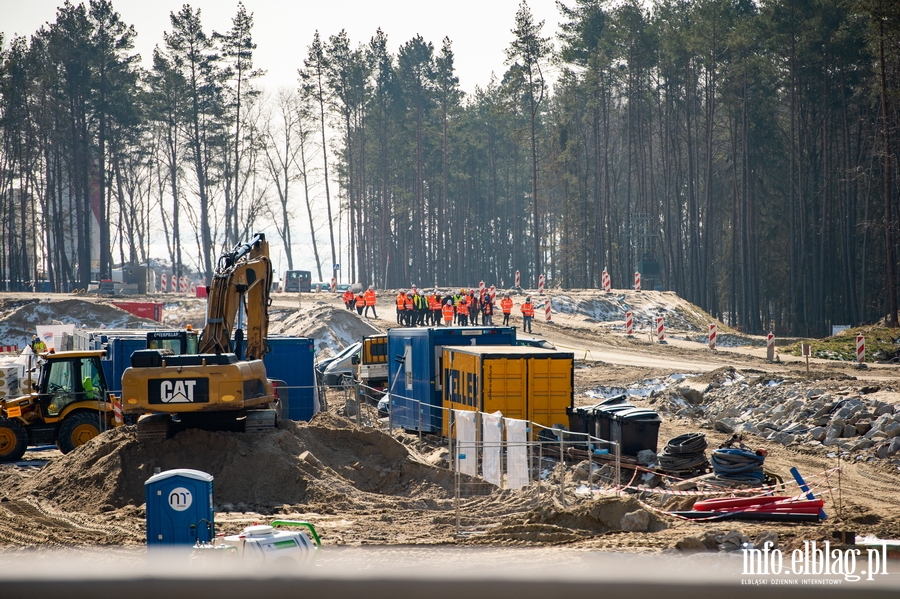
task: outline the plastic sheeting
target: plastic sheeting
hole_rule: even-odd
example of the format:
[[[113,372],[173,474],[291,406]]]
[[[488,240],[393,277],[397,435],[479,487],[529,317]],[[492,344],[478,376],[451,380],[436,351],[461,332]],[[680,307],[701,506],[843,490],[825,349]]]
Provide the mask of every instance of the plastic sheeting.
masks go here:
[[[475,419],[476,413],[471,411],[466,411],[454,410],[456,426],[457,450],[457,470],[461,473],[473,476],[477,476],[477,459]]]
[[[495,414],[482,414],[483,444],[482,462],[483,478],[487,481],[497,486],[501,486],[501,478],[500,455],[502,436],[502,417],[499,412]]]
[[[518,489],[529,484],[528,469],[528,440],[527,436],[528,421],[506,418],[505,421],[507,441],[507,489]]]

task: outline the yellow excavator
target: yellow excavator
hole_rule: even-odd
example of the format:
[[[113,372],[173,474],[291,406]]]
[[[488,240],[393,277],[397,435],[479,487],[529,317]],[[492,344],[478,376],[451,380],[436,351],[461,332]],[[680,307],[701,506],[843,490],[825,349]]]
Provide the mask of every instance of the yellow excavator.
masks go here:
[[[161,440],[187,428],[252,432],[275,427],[280,407],[275,388],[267,377],[262,359],[268,351],[268,310],[273,273],[265,234],[258,234],[250,241],[220,255],[208,293],[206,322],[199,341],[199,354],[177,355],[166,349],[136,350],[122,376],[122,401],[125,413],[137,417],[138,439],[144,441]],[[242,314],[246,314],[246,348],[243,359],[238,359],[244,339]],[[232,346],[232,330],[235,326],[235,347]]]

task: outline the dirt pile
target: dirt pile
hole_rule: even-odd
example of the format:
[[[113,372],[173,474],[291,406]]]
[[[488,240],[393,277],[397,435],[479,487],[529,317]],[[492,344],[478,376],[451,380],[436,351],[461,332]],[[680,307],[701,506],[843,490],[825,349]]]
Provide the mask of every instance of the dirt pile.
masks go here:
[[[330,509],[353,508],[371,501],[371,494],[387,495],[397,498],[446,498],[452,496],[454,479],[451,472],[434,468],[418,460],[404,445],[376,430],[355,428],[338,417],[322,414],[309,423],[283,422],[277,430],[259,434],[215,433],[190,429],[164,442],[138,443],[134,428],[121,428],[104,434],[73,452],[50,463],[33,476],[21,482],[16,494],[39,495],[68,510],[86,513],[104,512],[144,504],[144,484],[157,467],[162,471],[179,468],[195,469],[214,475],[214,499],[217,511],[252,511],[270,513],[287,505],[328,505]]]
[[[31,300],[7,300],[0,305],[0,341],[4,344],[17,344],[22,347],[30,341],[36,326],[50,324],[55,321],[65,324],[73,324],[80,328],[83,324],[88,329],[104,328],[112,329],[138,328],[157,325],[154,321],[137,317],[112,305],[77,299],[60,299],[48,300],[35,299]]]
[[[366,336],[382,332],[354,313],[342,307],[334,306],[323,300],[317,300],[315,307],[306,311],[278,312],[271,317],[269,333],[274,334],[308,337],[314,339],[317,353],[326,348],[336,351],[360,340]]]

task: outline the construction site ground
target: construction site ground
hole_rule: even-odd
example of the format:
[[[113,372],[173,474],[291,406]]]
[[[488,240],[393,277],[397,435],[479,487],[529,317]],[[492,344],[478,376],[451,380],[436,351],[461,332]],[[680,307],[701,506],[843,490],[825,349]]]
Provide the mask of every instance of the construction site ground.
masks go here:
[[[156,469],[192,468],[213,474],[217,529],[229,533],[272,518],[309,520],[317,527],[325,546],[562,546],[577,550],[652,553],[699,546],[684,540],[712,538],[712,532],[738,531],[752,541],[764,532],[776,532],[782,548],[796,547],[805,540],[830,538],[833,531],[845,530],[886,539],[900,539],[900,518],[895,505],[900,492],[900,473],[894,459],[860,458],[802,444],[784,445],[745,435],[747,445],[768,449],[766,468],[788,479],[791,466],[810,477],[831,470],[823,491],[828,519],[821,523],[688,522],[652,512],[648,532],[624,532],[619,525],[624,514],[643,508],[634,494],[559,494],[553,473],[542,484],[515,491],[493,489],[474,480],[465,480],[463,498],[456,500],[456,475],[446,467],[447,450],[436,440],[398,431],[389,436],[373,418],[369,427],[344,417],[343,391],[328,393],[328,409],[308,423],[281,422],[277,430],[259,434],[185,432],[163,442],[139,444],[132,426],[109,431],[65,456],[54,449],[27,452],[23,462],[0,466],[0,549],[91,547],[140,551],[145,542],[144,482]],[[710,317],[672,293],[619,291],[612,300],[597,290],[553,291],[552,323],[536,317],[533,333],[576,355],[575,405],[593,405],[600,390],[632,387],[681,375],[694,375],[690,384],[701,390],[725,367],[744,374],[788,381],[811,394],[864,395],[887,404],[899,404],[898,365],[874,364],[861,371],[851,363],[814,359],[808,362],[780,351],[775,362],[766,361],[765,338],[740,335],[719,323],[720,346],[713,352],[705,342]],[[270,333],[312,336],[322,352],[333,351],[365,334],[396,326],[393,294],[388,290],[378,299],[378,319],[359,318],[331,294],[277,294],[271,309]],[[13,294],[0,296],[0,343],[29,337],[34,326],[53,319],[93,328],[137,324],[109,305],[108,298]],[[729,438],[705,420],[663,413],[659,448],[679,433],[704,432],[712,449]],[[149,296],[141,299],[165,302],[165,326],[203,325],[205,303],[202,299]],[[666,344],[658,343],[651,331],[657,314],[666,315]],[[624,335],[624,308],[637,315],[634,338]],[[693,497],[669,499],[665,509],[688,509]],[[653,396],[631,397],[637,405],[655,407]],[[522,330],[518,313],[511,321]]]

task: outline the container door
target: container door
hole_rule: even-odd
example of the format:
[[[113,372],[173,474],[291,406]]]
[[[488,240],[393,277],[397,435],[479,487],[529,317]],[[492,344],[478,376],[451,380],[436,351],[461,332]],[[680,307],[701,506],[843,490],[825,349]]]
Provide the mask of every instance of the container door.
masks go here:
[[[569,420],[566,409],[573,405],[572,369],[573,365],[571,359],[543,359],[534,357],[529,359],[529,371],[528,375],[529,393],[529,419],[538,424],[548,427],[559,424],[568,428]]]
[[[483,386],[484,390],[483,411],[487,413],[502,412],[505,417],[517,419],[528,419],[527,408],[528,385],[527,376],[527,360],[520,358],[486,358],[484,362],[484,377]]]

